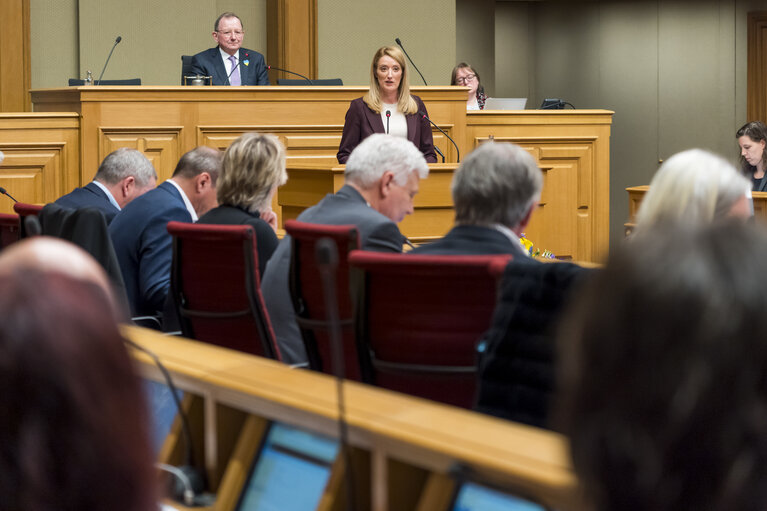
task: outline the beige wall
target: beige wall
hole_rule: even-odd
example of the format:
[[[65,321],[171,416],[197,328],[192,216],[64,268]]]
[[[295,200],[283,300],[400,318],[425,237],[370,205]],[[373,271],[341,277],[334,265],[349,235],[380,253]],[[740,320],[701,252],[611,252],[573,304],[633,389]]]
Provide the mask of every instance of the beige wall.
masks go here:
[[[122,36],[122,42],[116,47],[103,79],[140,78],[145,85],[180,85],[181,54],[192,54],[214,45],[211,35],[214,19],[223,11],[232,10],[241,17],[246,31],[245,47],[266,53],[266,0],[166,0],[161,2],[146,0],[127,2],[115,0],[36,0],[32,2],[31,22],[32,28],[32,88],[65,86],[69,77],[85,77],[87,70],[92,70],[95,79],[99,76],[116,36]]]
[[[525,90],[527,76],[528,108],[537,106],[544,97],[561,97],[579,108],[605,108],[615,111],[611,142],[611,241],[620,241],[628,209],[625,187],[649,183],[660,161],[683,149],[701,147],[717,152],[734,161],[736,156],[734,132],[745,121],[746,99],[746,12],[767,8],[766,2],[749,0],[663,0],[584,1],[498,2],[496,6],[496,88],[505,96],[515,96]],[[516,55],[506,61],[498,57],[498,46],[518,45]]]
[[[449,84],[450,72],[455,64],[462,62],[470,63],[480,74],[483,87],[488,95],[495,96],[496,72],[495,54],[496,46],[496,34],[494,17],[496,4],[495,0],[456,0],[456,35],[456,62],[445,70],[443,84]]]
[[[342,78],[345,85],[368,85],[372,55],[380,46],[395,45],[395,38],[399,37],[403,45],[430,85],[449,84],[449,74],[454,64],[456,53],[456,17],[455,0],[390,0],[384,4],[373,0],[318,0],[318,65],[320,78]],[[422,81],[415,71],[411,70],[411,85],[423,85]]]

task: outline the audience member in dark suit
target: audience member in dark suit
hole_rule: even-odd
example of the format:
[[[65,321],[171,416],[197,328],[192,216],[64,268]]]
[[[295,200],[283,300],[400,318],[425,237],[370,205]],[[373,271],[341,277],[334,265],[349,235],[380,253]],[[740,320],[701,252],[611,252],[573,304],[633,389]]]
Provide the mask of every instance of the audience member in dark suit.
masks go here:
[[[212,77],[212,85],[270,85],[263,56],[258,52],[240,47],[243,41],[244,33],[241,21],[237,15],[231,12],[225,12],[216,19],[212,35],[218,46],[208,49],[193,56],[191,65],[193,74]]]
[[[55,203],[61,206],[73,209],[79,209],[85,207],[94,207],[103,212],[108,225],[118,212],[134,199],[156,187],[157,174],[151,162],[139,151],[128,148],[120,148],[107,155],[102,162],[92,182],[81,188],[77,188],[71,192],[57,199]]]
[[[3,509],[26,510],[78,509],[128,511],[157,510],[157,493],[149,432],[149,420],[140,383],[126,350],[117,322],[123,318],[109,292],[108,280],[99,265],[82,250],[67,242],[45,237],[36,237],[11,245],[0,254],[0,313],[0,351],[2,355],[0,405],[4,418],[0,423],[0,444],[4,447],[0,460],[0,489]]]
[[[430,123],[419,112],[429,115],[425,106],[419,97],[410,94],[407,62],[402,51],[397,46],[387,46],[379,49],[374,56],[371,68],[370,89],[363,97],[352,101],[346,115],[342,136],[337,157],[339,163],[346,163],[353,149],[364,139],[374,133],[385,133],[408,139],[423,153],[427,162],[437,163]]]
[[[369,137],[356,147],[347,163],[345,171],[345,184],[336,194],[328,195],[317,204],[299,215],[298,220],[309,223],[339,225],[355,224],[359,232],[362,249],[385,252],[401,252],[404,239],[396,224],[413,212],[413,199],[419,189],[419,180],[428,177],[428,168],[421,152],[405,139],[377,133]],[[287,235],[281,242],[268,264],[262,282],[262,291],[284,362],[290,363],[307,362],[307,357],[300,332],[294,317],[294,311],[289,292],[288,281],[290,258],[290,239]]]
[[[217,195],[219,206],[211,210],[200,218],[199,223],[208,224],[217,224],[250,225],[255,229],[259,271],[262,277],[267,263],[279,243],[276,234],[277,218],[271,206],[273,196],[277,189],[287,181],[286,163],[284,146],[275,136],[255,133],[246,133],[234,141],[224,153],[220,175],[217,185]]]
[[[115,217],[109,229],[124,280],[132,315],[155,315],[163,309],[170,282],[170,270],[172,259],[172,239],[166,228],[168,221],[195,222],[199,216],[217,205],[215,189],[222,155],[217,150],[207,147],[198,147],[181,157],[171,178],[156,188],[133,201]]]
[[[660,224],[621,247],[579,296],[570,317],[561,330],[560,347],[563,433],[568,434],[574,469],[586,500],[582,508],[597,511],[620,510],[758,510],[767,508],[764,482],[767,478],[767,438],[764,434],[767,412],[767,332],[764,328],[764,298],[767,281],[762,255],[767,254],[767,236],[760,227],[733,219],[719,219],[709,228],[689,222]]]
[[[477,255],[510,254],[524,258],[527,254],[519,239],[528,224],[540,198],[543,182],[542,174],[535,161],[525,150],[513,144],[488,142],[475,149],[461,164],[454,174],[452,186],[452,194],[455,207],[455,225],[444,238],[415,248],[412,253],[427,254]]]

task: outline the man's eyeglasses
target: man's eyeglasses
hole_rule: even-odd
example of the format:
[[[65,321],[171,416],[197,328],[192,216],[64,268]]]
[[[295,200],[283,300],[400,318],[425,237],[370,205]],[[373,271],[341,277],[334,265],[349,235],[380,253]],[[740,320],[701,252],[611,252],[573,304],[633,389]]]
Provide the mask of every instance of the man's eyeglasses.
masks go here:
[[[223,31],[218,31],[216,32],[226,37],[230,37],[233,35],[240,37],[242,36],[244,32],[242,31],[229,31],[221,32]]]
[[[460,77],[456,78],[456,83],[460,85],[463,85],[474,80],[476,78],[476,74],[470,74],[463,77]]]

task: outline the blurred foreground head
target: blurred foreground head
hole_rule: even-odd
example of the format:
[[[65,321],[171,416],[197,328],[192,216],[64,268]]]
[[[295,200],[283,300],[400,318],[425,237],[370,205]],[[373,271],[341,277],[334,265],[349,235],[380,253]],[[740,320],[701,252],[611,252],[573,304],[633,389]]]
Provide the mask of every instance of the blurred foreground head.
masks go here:
[[[54,509],[71,510],[75,509],[141,511],[155,507],[152,460],[147,428],[147,417],[137,376],[122,342],[106,277],[100,267],[86,254],[69,243],[41,237],[13,245],[0,255],[0,349],[0,452],[0,490],[6,509],[45,510]],[[42,257],[45,247],[51,250],[50,257]]]
[[[767,275],[762,264],[767,254],[767,235],[757,226],[734,222],[701,229],[658,226],[654,236],[622,248],[586,289],[560,331],[560,371],[563,429],[569,434],[575,469],[594,510],[755,510],[767,507],[767,358],[767,331],[764,327],[764,305],[767,298]]]

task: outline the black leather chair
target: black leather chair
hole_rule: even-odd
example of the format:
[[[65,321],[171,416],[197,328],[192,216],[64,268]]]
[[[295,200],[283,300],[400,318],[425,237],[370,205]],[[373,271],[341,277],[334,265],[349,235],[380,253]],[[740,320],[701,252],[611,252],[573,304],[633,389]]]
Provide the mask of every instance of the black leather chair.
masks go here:
[[[182,55],[181,58],[182,63],[181,76],[181,85],[186,85],[184,79],[185,76],[192,76],[196,74],[192,70],[192,62],[193,56],[189,55]]]
[[[136,86],[141,85],[141,78],[133,78],[131,79],[101,80],[98,85],[125,86]],[[84,79],[69,79],[68,83],[70,87],[71,86],[81,86],[85,85]],[[95,85],[97,80],[95,80],[93,85]]]
[[[303,86],[307,85],[320,86],[339,86],[343,85],[342,79],[338,78],[334,78],[332,79],[319,79],[311,80],[311,83],[305,80],[301,79],[278,79],[277,82],[278,85],[292,86]]]

